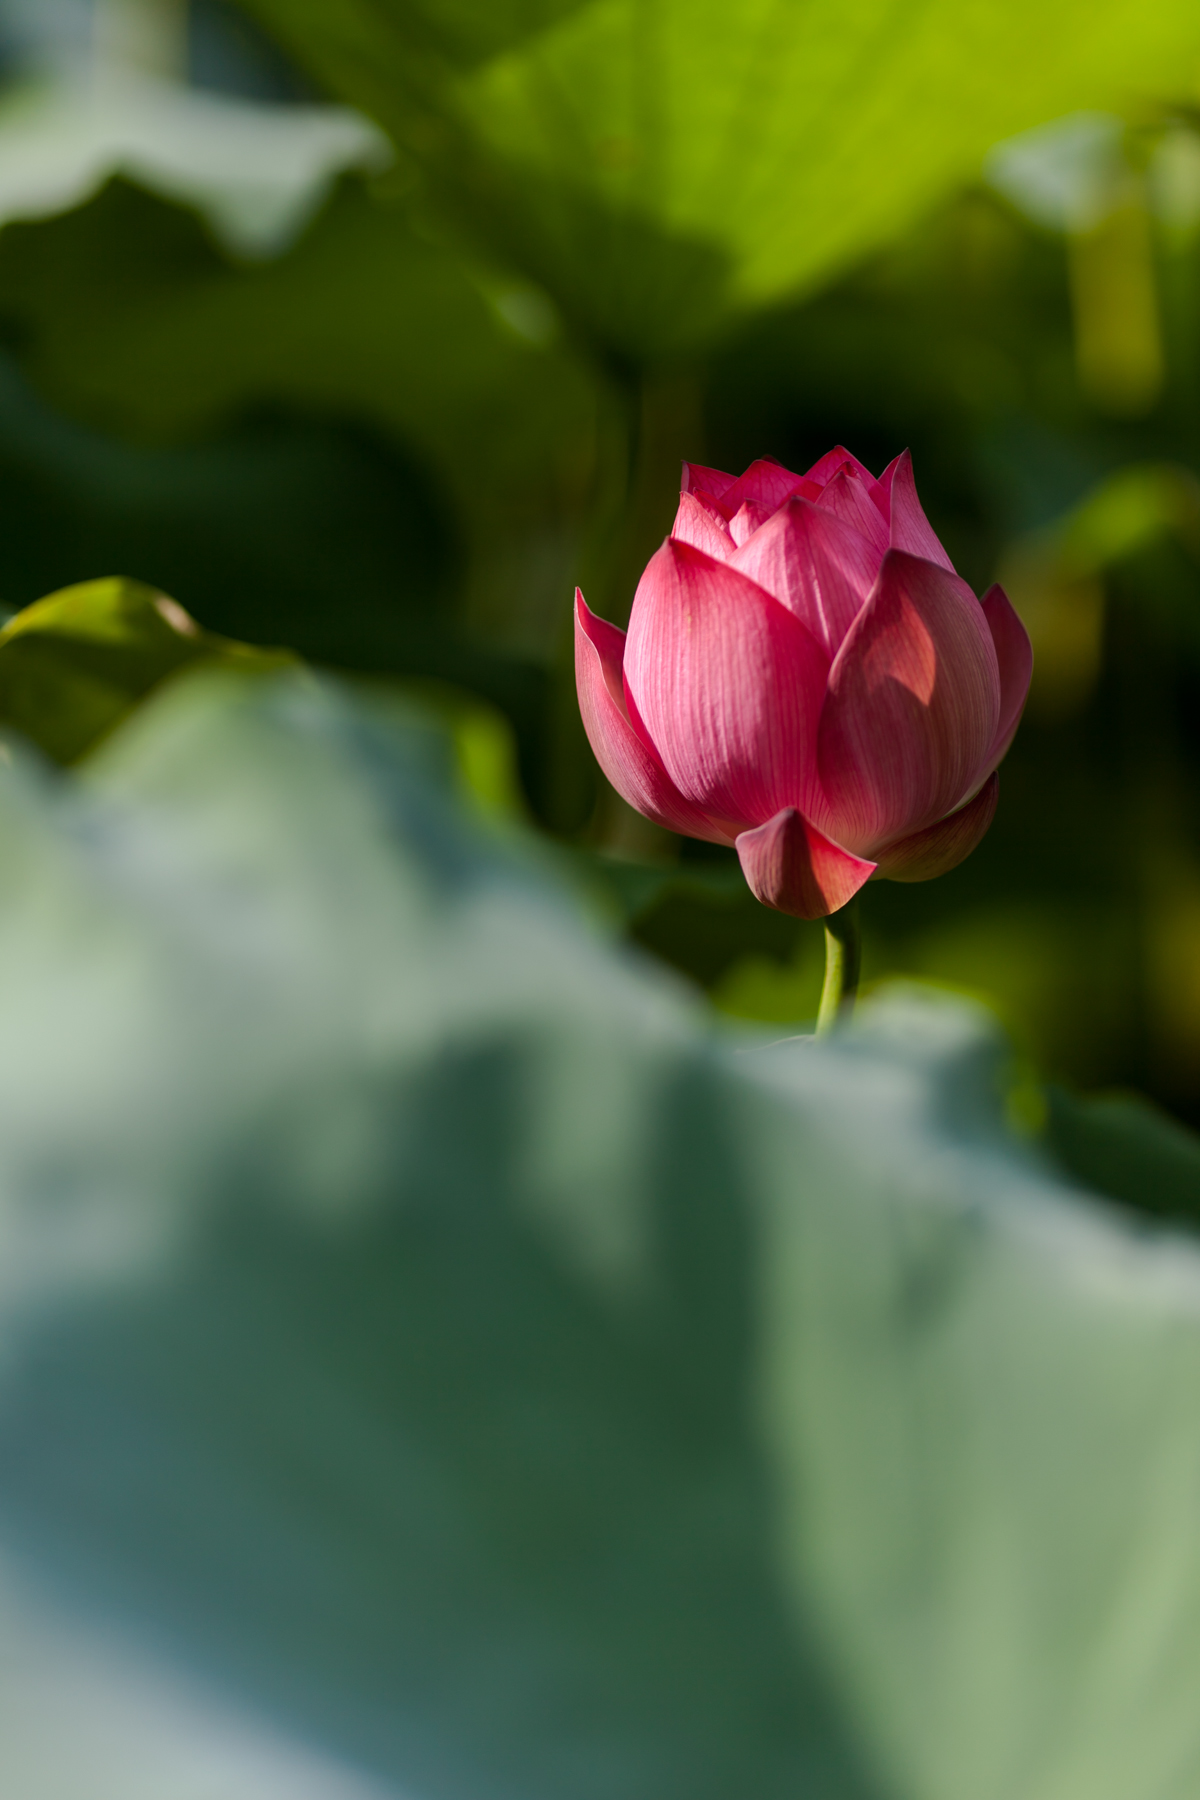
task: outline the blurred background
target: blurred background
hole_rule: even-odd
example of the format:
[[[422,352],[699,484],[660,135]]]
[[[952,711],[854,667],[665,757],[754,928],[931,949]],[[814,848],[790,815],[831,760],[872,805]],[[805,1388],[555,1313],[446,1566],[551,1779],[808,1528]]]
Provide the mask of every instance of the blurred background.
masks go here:
[[[11,611],[73,581],[119,572],[161,586],[208,628],[374,679],[404,679],[465,720],[477,789],[567,845],[637,941],[704,987],[727,1015],[791,1026],[815,1012],[823,933],[756,906],[730,852],[673,840],[630,813],[603,784],[577,722],[569,609],[576,579],[596,611],[623,622],[641,566],[672,519],[682,456],[736,471],[764,453],[801,469],[841,441],[876,471],[908,444],[930,521],[977,592],[1000,578],[1030,629],[1037,661],[1028,715],[1004,769],[998,821],[969,863],[930,886],[874,885],[864,897],[867,980],[906,972],[987,997],[1040,1073],[1085,1088],[1136,1086],[1200,1125],[1200,27],[1170,5],[1136,26],[1130,8],[978,9],[950,42],[941,6],[921,8],[882,59],[875,16],[789,33],[798,8],[747,3],[735,68],[698,57],[687,8],[582,7],[569,0],[375,5],[304,0],[0,0],[0,600]]]
[[[0,615],[0,1248],[0,1790],[21,1800],[1189,1800],[1200,1791],[1200,1259],[1200,815],[1200,10],[1185,0],[525,0],[0,0]],[[754,903],[732,853],[674,839],[631,813],[602,782],[581,729],[572,668],[571,592],[617,623],[675,511],[683,457],[737,471],[762,454],[802,469],[840,441],[877,471],[908,445],[929,519],[974,589],[1002,580],[1034,637],[1037,673],[989,836],[951,876],[864,893],[868,1006],[821,1047],[787,1042],[815,1012],[824,934]],[[184,665],[210,665],[128,719]],[[82,775],[61,781],[16,736]]]

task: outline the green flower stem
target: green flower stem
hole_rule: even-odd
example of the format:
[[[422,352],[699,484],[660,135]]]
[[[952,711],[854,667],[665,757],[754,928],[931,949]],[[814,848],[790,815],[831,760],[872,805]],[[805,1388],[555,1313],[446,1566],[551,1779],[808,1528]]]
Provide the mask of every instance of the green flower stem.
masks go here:
[[[861,957],[861,943],[858,896],[825,919],[826,963],[825,976],[816,1025],[816,1035],[821,1038],[852,1010],[859,981]]]

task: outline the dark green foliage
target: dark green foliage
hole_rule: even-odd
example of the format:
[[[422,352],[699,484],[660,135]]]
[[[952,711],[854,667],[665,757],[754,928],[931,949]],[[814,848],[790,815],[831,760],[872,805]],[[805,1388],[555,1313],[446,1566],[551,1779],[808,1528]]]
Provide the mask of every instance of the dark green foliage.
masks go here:
[[[1048,1091],[1047,1143],[1066,1170],[1084,1186],[1146,1212],[1179,1218],[1193,1225],[1200,1222],[1200,1139],[1136,1095],[1081,1098],[1056,1087]]]

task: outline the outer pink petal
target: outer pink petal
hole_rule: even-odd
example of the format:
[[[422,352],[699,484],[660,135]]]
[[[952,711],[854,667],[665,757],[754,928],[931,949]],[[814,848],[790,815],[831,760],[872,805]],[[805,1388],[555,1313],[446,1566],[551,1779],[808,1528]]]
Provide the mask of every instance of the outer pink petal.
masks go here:
[[[962,580],[935,565],[897,551],[888,551],[872,595],[848,633],[832,665],[819,734],[819,766],[829,810],[815,816],[843,845],[870,854],[897,838],[932,825],[954,809],[982,775],[999,720],[1000,680],[991,635],[978,602]]]
[[[1033,653],[1028,634],[1002,588],[997,584],[989,589],[981,604],[995,646],[1000,678],[1000,715],[996,733],[987,756],[987,768],[995,768],[1007,751],[1018,726],[1027,696],[1033,668]]]
[[[881,559],[888,547],[888,527],[884,516],[873,500],[863,481],[848,468],[843,468],[826,483],[816,502],[824,509],[833,513],[847,525],[858,531],[866,538],[877,558]]]
[[[804,919],[823,917],[845,905],[870,877],[876,866],[840,848],[809,823],[795,808],[784,808],[768,822],[737,837],[736,847],[748,885],[763,904]]]
[[[955,867],[975,849],[990,827],[998,800],[999,776],[993,772],[978,793],[968,804],[932,826],[894,842],[879,853],[878,870],[879,876],[900,882],[915,883],[935,878]]]
[[[733,554],[731,563],[774,596],[809,627],[833,657],[872,589],[882,560],[865,537],[831,513],[798,496],[791,499]]]
[[[719,560],[727,560],[733,553],[735,546],[726,521],[709,497],[686,491],[681,494],[679,506],[671,534],[675,538],[688,543]]]
[[[677,792],[652,747],[636,732],[626,713],[622,688],[622,656],[626,635],[607,622],[591,614],[580,591],[576,589],[575,638],[577,690],[586,734],[602,770],[619,794],[639,812],[670,829],[694,837],[727,844],[733,842],[733,834],[727,834]]]
[[[879,487],[888,498],[890,546],[935,563],[953,572],[953,565],[929,523],[918,499],[909,451],[905,450],[888,467],[880,478]]]
[[[802,806],[816,791],[816,733],[829,665],[826,652],[802,623],[743,574],[680,541],[668,540],[650,561],[635,596],[624,660],[625,689],[676,788],[707,815],[749,827],[763,823],[787,804]]]
[[[737,478],[723,472],[701,465],[686,462],[682,464],[681,489],[683,493],[702,491],[719,500],[728,489],[734,486]]]
[[[727,518],[732,519],[742,505],[748,501],[761,508],[769,515],[802,485],[804,478],[792,472],[770,459],[760,459],[751,464],[741,477],[719,496],[720,504]]]

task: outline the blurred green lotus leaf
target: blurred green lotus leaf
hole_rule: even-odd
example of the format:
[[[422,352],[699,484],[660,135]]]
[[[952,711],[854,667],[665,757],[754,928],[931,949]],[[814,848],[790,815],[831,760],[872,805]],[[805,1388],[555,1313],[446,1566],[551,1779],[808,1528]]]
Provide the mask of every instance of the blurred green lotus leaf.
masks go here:
[[[74,774],[52,783],[18,744],[0,775],[0,1646],[0,1786],[26,1800],[183,1800],[207,1769],[221,1794],[445,1800],[893,1800],[1052,1800],[1190,1800],[1199,1782],[1200,1255],[1194,1241],[1096,1203],[1005,1121],[1006,1045],[979,1010],[914,989],[881,997],[830,1042],[730,1040],[683,988],[601,937],[539,857],[457,807],[453,752],[424,712],[292,674],[257,683],[202,670],[165,685]]]
[[[353,167],[386,168],[390,153],[380,133],[347,109],[317,106],[274,106],[178,86],[136,74],[107,72],[101,81],[59,81],[5,94],[0,109],[0,223],[64,212],[89,197],[112,175],[125,172],[154,190],[194,206],[233,252],[250,257],[276,255],[300,233],[342,172]]]
[[[72,763],[94,746],[164,680],[182,669],[206,664],[262,674],[296,661],[288,651],[262,649],[206,632],[177,601],[136,580],[114,577],[78,584],[42,599],[12,616],[0,631],[0,728],[18,731],[60,765]]]
[[[1117,103],[1142,90],[1175,86],[1180,66],[1200,50],[1200,23],[1184,0],[1167,0],[1150,14],[1130,0],[958,4],[942,0],[896,8],[874,3],[849,10],[795,0],[524,0],[498,10],[486,0],[437,7],[422,0],[242,0],[335,91],[375,116],[425,183],[432,202],[541,283],[582,329],[625,357],[672,358],[700,348],[732,315],[813,286],[907,226],[935,197],[973,175],[996,140],[1083,106]]]
[[[1030,698],[1032,714],[1052,717],[1076,711],[1089,697],[1101,668],[1106,579],[1114,566],[1173,540],[1193,564],[1200,555],[1200,482],[1186,466],[1137,462],[1107,475],[1062,517],[1015,540],[1007,549],[999,576],[1028,629],[1034,645],[1036,675]],[[1176,610],[1194,644],[1196,628],[1193,597],[1189,587]],[[1159,611],[1172,608],[1170,590],[1156,597]]]
[[[1098,484],[1071,512],[1041,534],[1047,554],[1056,554],[1063,579],[1084,579],[1102,572],[1110,563],[1134,554],[1163,536],[1175,536],[1194,555],[1200,554],[1200,482],[1187,468],[1168,464],[1137,464],[1118,470]]]
[[[1200,1221],[1200,1139],[1141,1096],[1129,1093],[1085,1098],[1056,1087],[1047,1094],[1047,1140],[1058,1160],[1084,1185],[1149,1213],[1182,1217],[1194,1224]]]

